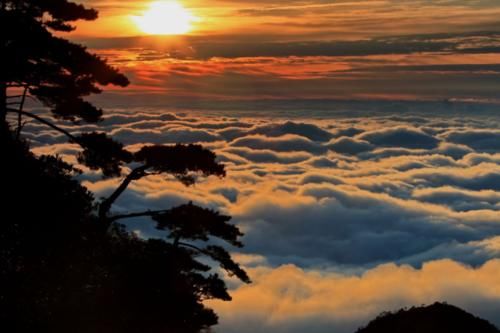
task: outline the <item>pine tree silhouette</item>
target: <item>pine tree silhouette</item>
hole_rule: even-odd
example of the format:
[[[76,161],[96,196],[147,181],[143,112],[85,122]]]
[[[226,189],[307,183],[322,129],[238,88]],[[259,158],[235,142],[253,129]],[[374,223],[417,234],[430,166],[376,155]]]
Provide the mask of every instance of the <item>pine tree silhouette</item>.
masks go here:
[[[100,93],[99,85],[128,86],[127,78],[81,46],[55,36],[54,32],[68,32],[74,29],[72,21],[97,19],[97,11],[66,0],[0,0],[1,53],[3,58],[0,66],[0,137],[5,160],[0,164],[2,208],[0,227],[0,318],[3,328],[10,332],[198,332],[207,330],[217,323],[217,315],[202,304],[205,299],[231,300],[225,284],[211,265],[202,262],[199,258],[208,257],[223,270],[246,283],[251,282],[246,273],[231,257],[228,251],[218,243],[209,244],[215,237],[235,247],[241,247],[241,231],[229,223],[230,217],[190,203],[158,211],[132,212],[118,215],[113,212],[113,205],[131,183],[144,177],[160,174],[171,175],[187,186],[193,184],[198,177],[225,176],[224,165],[217,162],[215,154],[199,145],[147,146],[134,153],[102,132],[73,134],[59,126],[49,117],[24,110],[25,98],[37,99],[50,109],[53,116],[70,121],[99,122],[103,111],[84,99],[86,95]],[[67,137],[69,141],[82,147],[77,156],[78,162],[102,173],[103,177],[122,177],[121,183],[109,197],[98,200],[73,177],[80,172],[73,166],[54,156],[34,156],[22,138],[22,120],[27,118],[39,122]],[[132,217],[150,218],[164,238],[158,239],[142,239],[127,231],[121,222]],[[125,174],[127,168],[133,162],[134,168]]]

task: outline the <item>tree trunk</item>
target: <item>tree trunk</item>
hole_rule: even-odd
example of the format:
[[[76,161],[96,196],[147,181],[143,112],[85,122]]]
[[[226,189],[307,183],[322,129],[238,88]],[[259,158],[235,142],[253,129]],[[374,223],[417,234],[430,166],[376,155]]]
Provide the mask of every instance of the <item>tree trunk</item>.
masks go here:
[[[126,177],[118,187],[109,197],[102,201],[99,207],[98,212],[99,219],[105,229],[108,230],[114,220],[112,218],[108,218],[108,214],[111,208],[114,203],[127,188],[132,181],[137,180],[145,176],[145,172],[148,168],[148,165],[143,165],[132,170]]]
[[[6,82],[1,82],[0,80],[0,123],[2,124],[6,122],[7,106],[7,86]]]

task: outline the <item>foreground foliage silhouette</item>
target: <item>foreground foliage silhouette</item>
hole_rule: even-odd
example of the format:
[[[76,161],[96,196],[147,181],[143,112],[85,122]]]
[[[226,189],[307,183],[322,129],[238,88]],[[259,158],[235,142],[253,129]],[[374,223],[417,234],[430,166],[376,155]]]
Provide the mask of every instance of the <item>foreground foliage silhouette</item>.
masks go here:
[[[500,333],[498,329],[490,323],[464,311],[454,306],[442,303],[436,303],[430,306],[416,307],[405,309],[392,313],[384,313],[369,323],[365,328],[360,329],[355,333],[473,333]]]
[[[0,320],[8,332],[198,332],[207,330],[218,322],[216,314],[202,304],[205,299],[230,300],[225,283],[206,262],[218,263],[221,269],[247,283],[250,279],[220,243],[210,244],[210,240],[217,238],[235,247],[241,247],[241,231],[229,223],[230,217],[189,203],[160,211],[132,212],[118,215],[113,213],[112,206],[131,183],[147,176],[163,174],[173,176],[187,186],[193,184],[199,176],[225,176],[224,166],[216,161],[216,155],[198,145],[146,146],[136,152],[127,151],[122,145],[100,132],[75,134],[64,130],[45,115],[29,113],[23,109],[25,99],[29,97],[39,100],[51,109],[53,116],[71,121],[99,122],[103,112],[83,99],[86,95],[100,92],[98,85],[126,86],[129,80],[98,57],[87,52],[85,48],[53,35],[54,31],[72,31],[71,22],[79,19],[94,20],[98,12],[65,0],[0,1],[1,54],[4,58],[0,66],[0,135],[4,161],[0,165],[2,204],[0,228]],[[102,172],[103,177],[123,177],[121,183],[110,196],[99,201],[74,178],[80,172],[73,166],[54,156],[34,156],[21,135],[23,121],[28,118],[48,126],[82,148],[77,157],[78,163]],[[161,239],[142,239],[127,231],[120,222],[132,217],[148,218],[156,225]]]

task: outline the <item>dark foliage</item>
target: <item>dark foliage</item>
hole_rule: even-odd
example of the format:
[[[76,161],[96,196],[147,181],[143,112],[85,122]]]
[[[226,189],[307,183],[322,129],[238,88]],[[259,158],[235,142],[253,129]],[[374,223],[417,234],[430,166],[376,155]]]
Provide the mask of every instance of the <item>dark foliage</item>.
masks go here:
[[[77,141],[84,149],[77,155],[78,162],[84,164],[94,170],[102,170],[104,176],[106,177],[121,176],[121,167],[126,163],[130,163],[133,157],[132,153],[126,151],[121,143],[110,138],[104,133],[99,133],[94,132],[90,133],[85,133],[77,137]]]
[[[71,166],[54,157],[46,156],[38,158],[32,155],[25,144],[14,139],[9,130],[4,125],[0,133],[6,159],[1,165],[2,219],[0,225],[0,285],[4,286],[0,292],[0,320],[4,328],[12,328],[11,332],[187,332],[200,332],[218,323],[216,314],[200,302],[207,299],[230,300],[225,284],[217,274],[209,274],[211,267],[198,261],[196,257],[203,256],[211,258],[230,274],[235,275],[245,282],[250,282],[246,274],[222,247],[208,246],[201,248],[180,241],[171,243],[160,239],[145,240],[136,237],[117,223],[104,232],[95,213],[93,196],[73,178],[75,171]],[[211,237],[219,237],[240,247],[238,239],[241,234],[237,228],[228,224],[229,217],[189,204],[154,215],[161,229],[181,240],[207,240]]]
[[[415,307],[408,309],[403,309],[394,313],[384,313],[370,323],[364,328],[358,330],[357,333],[473,333],[500,333],[498,329],[488,322],[451,305],[440,303],[436,303],[426,307]]]
[[[247,274],[237,263],[233,261],[230,255],[224,248],[220,246],[211,245],[206,247],[203,253],[207,254],[215,261],[220,263],[221,267],[227,271],[231,276],[235,276],[245,283],[250,283],[251,281]]]
[[[215,154],[209,150],[205,149],[200,145],[193,145],[195,144],[185,145],[178,144],[174,146],[165,146],[159,145],[143,147],[140,151],[135,154],[135,160],[143,163],[156,172],[160,173],[165,172],[173,175],[186,185],[190,185],[194,183],[195,179],[191,172],[196,172],[201,173],[206,176],[212,175],[225,176],[224,166],[216,162]]]
[[[220,237],[235,246],[240,247],[243,245],[237,240],[242,234],[237,227],[227,223],[232,217],[223,215],[213,210],[203,208],[189,203],[157,214],[152,217],[157,223],[157,228],[161,230],[170,230],[169,238],[180,239],[184,239],[208,241],[210,236]]]
[[[196,272],[207,272],[209,267],[194,260],[190,250],[176,247],[161,240],[140,240],[116,226],[103,236],[96,227],[97,221],[92,212],[92,195],[71,178],[73,168],[53,157],[35,158],[22,143],[15,141],[4,126],[1,132],[5,156],[10,157],[1,164],[3,209],[0,227],[0,258],[1,264],[0,283],[3,287],[0,299],[0,320],[4,328],[12,332],[195,332],[217,323],[216,315],[200,303],[201,296],[228,298],[223,281],[214,276],[206,277]]]
[[[230,217],[191,204],[159,211],[134,212],[122,215],[113,214],[113,204],[132,182],[153,174],[170,174],[187,185],[194,184],[197,175],[225,177],[224,166],[216,161],[216,154],[198,145],[149,146],[133,154],[104,133],[85,133],[74,135],[41,116],[22,110],[8,107],[8,89],[21,87],[32,97],[50,107],[54,115],[65,119],[96,122],[103,112],[82,98],[100,92],[99,85],[128,85],[126,77],[81,46],[51,35],[53,31],[72,31],[71,22],[80,19],[91,20],[97,17],[96,11],[66,0],[0,0],[0,52],[3,58],[0,64],[0,133],[3,161],[0,165],[2,212],[0,227],[0,320],[3,330],[10,332],[101,333],[151,332],[192,333],[206,331],[218,322],[216,314],[201,303],[208,299],[231,300],[224,281],[212,271],[214,267],[200,261],[203,256],[244,282],[250,282],[249,278],[224,248],[210,243],[217,238],[241,248],[241,232],[229,223]],[[6,121],[7,112],[29,117],[67,136],[70,142],[80,145],[83,150],[76,156],[78,162],[102,173],[104,177],[118,177],[131,168],[115,191],[110,196],[99,201],[73,177],[80,171],[55,156],[34,156],[27,145],[17,134],[22,128],[20,121],[15,132]],[[132,217],[148,217],[157,222],[160,239],[142,239],[129,232],[120,221]]]
[[[234,246],[241,247],[242,243],[238,239],[242,234],[237,227],[227,223],[232,217],[222,215],[215,211],[199,207],[190,203],[151,216],[157,223],[157,228],[161,230],[169,230],[169,238],[174,238],[174,244],[187,245],[178,241],[182,239],[208,241],[210,237],[218,237],[228,242]],[[244,270],[236,263],[232,259],[228,252],[221,246],[210,245],[203,249],[192,246],[198,253],[207,255],[215,261],[219,263],[222,269],[226,270],[229,274],[238,277],[242,282],[250,283],[250,279]]]
[[[0,52],[2,59],[0,66],[0,82],[7,86],[24,86],[29,87],[30,93],[50,107],[57,116],[72,120],[83,119],[90,122],[94,122],[100,119],[103,111],[82,99],[83,96],[100,92],[98,85],[114,84],[120,86],[125,86],[129,83],[126,77],[121,74],[96,55],[87,52],[86,48],[53,35],[51,31],[70,31],[74,28],[68,23],[79,19],[92,20],[98,16],[96,11],[66,0],[0,0],[0,27],[1,35]]]

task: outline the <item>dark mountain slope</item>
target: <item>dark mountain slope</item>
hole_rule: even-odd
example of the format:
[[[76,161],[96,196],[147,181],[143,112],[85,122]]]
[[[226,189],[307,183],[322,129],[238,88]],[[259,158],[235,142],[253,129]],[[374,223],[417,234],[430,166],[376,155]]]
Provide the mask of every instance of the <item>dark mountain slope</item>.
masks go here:
[[[474,316],[454,306],[441,303],[437,303],[424,307],[414,307],[410,309],[403,309],[393,313],[384,313],[369,323],[366,327],[360,329],[355,333],[500,333],[500,330],[487,321]]]

